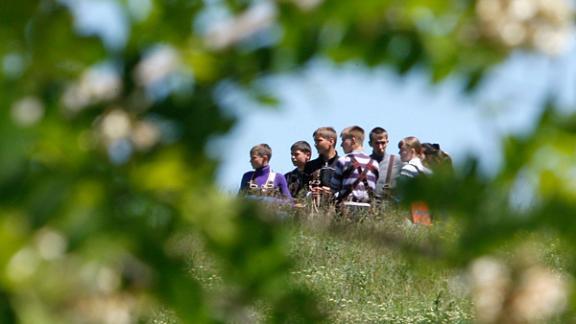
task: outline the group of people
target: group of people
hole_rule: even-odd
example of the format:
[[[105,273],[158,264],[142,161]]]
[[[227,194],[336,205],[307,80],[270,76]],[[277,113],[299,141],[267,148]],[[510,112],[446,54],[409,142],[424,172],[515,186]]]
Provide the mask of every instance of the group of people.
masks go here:
[[[339,156],[336,149],[338,135],[333,127],[321,127],[313,132],[314,145],[318,153],[317,159],[312,159],[312,147],[305,141],[297,141],[291,147],[291,159],[295,169],[283,175],[272,171],[269,164],[272,156],[272,150],[268,144],[256,144],[250,151],[250,162],[254,170],[245,173],[241,179],[240,193],[253,197],[263,196],[293,202],[299,206],[308,200],[318,205],[322,203],[349,204],[368,206],[374,201],[395,200],[394,189],[400,177],[412,178],[422,174],[430,175],[439,164],[452,166],[450,157],[440,149],[439,144],[421,143],[415,136],[407,137],[398,142],[399,156],[387,152],[389,141],[388,132],[379,126],[371,130],[368,137],[368,143],[372,150],[371,155],[364,151],[365,132],[360,126],[349,126],[340,133],[340,144],[345,155]]]

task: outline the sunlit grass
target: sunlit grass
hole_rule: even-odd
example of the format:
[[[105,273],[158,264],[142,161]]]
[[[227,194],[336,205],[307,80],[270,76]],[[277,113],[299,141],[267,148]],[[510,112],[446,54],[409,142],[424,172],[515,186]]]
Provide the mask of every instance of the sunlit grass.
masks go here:
[[[408,212],[400,208],[367,213],[353,219],[339,218],[331,211],[316,213],[304,209],[284,211],[280,213],[287,251],[295,262],[288,278],[294,285],[307,288],[315,294],[329,321],[337,323],[466,323],[475,321],[467,267],[462,268],[450,260],[449,253],[459,245],[462,233],[458,221],[446,215],[437,215],[432,226],[414,225],[408,219]],[[235,300],[226,300],[230,287],[220,276],[218,262],[207,254],[200,239],[189,236],[185,245],[190,247],[191,275],[204,286],[216,309],[234,309],[232,319],[236,322],[262,322],[266,317],[268,306],[265,300],[258,301],[255,305],[234,305]],[[520,234],[491,254],[502,260],[513,260],[519,258],[525,250],[538,251],[537,260],[557,271],[565,270],[569,263],[565,253],[565,248],[555,236],[545,232]],[[530,242],[530,247],[526,249],[526,242]]]
[[[413,323],[436,322],[467,322],[471,320],[471,304],[469,298],[453,287],[458,279],[458,273],[445,267],[430,253],[435,250],[432,245],[442,244],[441,240],[449,239],[452,235],[448,224],[426,227],[409,223],[402,209],[367,216],[362,222],[340,221],[336,232],[332,227],[326,230],[319,230],[319,219],[308,220],[292,228],[293,234],[290,241],[290,250],[294,258],[298,260],[297,268],[293,273],[293,279],[318,293],[331,321],[340,322],[394,322]]]
[[[306,211],[288,211],[288,220],[284,221],[287,250],[296,262],[289,278],[297,285],[304,286],[316,294],[330,321],[343,323],[354,322],[468,322],[471,318],[471,305],[468,297],[451,288],[451,281],[458,280],[458,273],[443,266],[434,255],[435,247],[453,239],[451,224],[444,223],[428,227],[410,224],[404,212],[399,210],[367,215],[360,222],[346,219],[334,219],[332,212],[311,214]],[[225,288],[217,271],[218,265],[205,253],[200,240],[191,239],[187,245],[192,247],[191,256],[191,273],[208,291],[219,297],[214,301],[215,307],[221,307],[222,295],[226,296]],[[266,300],[255,308],[239,312],[238,319],[260,320],[266,312]]]

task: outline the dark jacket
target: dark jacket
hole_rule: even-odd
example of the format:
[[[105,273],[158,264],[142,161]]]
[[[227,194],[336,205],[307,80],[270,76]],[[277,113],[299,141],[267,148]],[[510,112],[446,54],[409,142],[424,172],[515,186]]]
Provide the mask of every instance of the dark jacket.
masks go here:
[[[326,160],[321,156],[315,159],[308,162],[305,167],[304,172],[309,175],[310,179],[316,179],[320,180],[320,185],[330,187],[332,175],[334,174],[335,167],[339,157],[337,153],[332,159]]]
[[[308,185],[309,180],[309,176],[305,172],[301,171],[297,168],[289,172],[284,175],[287,183],[288,189],[293,197],[295,198],[302,195],[306,192]]]

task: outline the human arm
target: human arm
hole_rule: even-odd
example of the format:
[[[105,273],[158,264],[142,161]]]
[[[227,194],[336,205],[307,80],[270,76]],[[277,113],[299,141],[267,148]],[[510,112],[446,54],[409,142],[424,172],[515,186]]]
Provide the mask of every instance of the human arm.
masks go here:
[[[343,178],[343,174],[345,169],[345,162],[343,157],[336,162],[333,174],[332,175],[330,183],[330,188],[332,192],[337,193],[342,189]]]
[[[281,174],[277,173],[279,174],[276,174],[276,178],[275,180],[276,184],[280,190],[282,194],[285,198],[292,199],[292,196],[288,188],[285,176]]]
[[[248,184],[249,180],[251,177],[251,172],[246,172],[242,177],[239,191],[238,192],[239,194],[246,190],[248,188]]]

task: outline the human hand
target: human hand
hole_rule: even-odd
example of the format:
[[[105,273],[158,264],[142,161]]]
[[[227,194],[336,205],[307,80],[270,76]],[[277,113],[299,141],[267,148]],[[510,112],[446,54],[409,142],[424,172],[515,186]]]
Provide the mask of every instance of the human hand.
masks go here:
[[[332,192],[331,188],[327,186],[321,186],[323,187],[319,187],[319,191],[326,194],[331,194]]]

